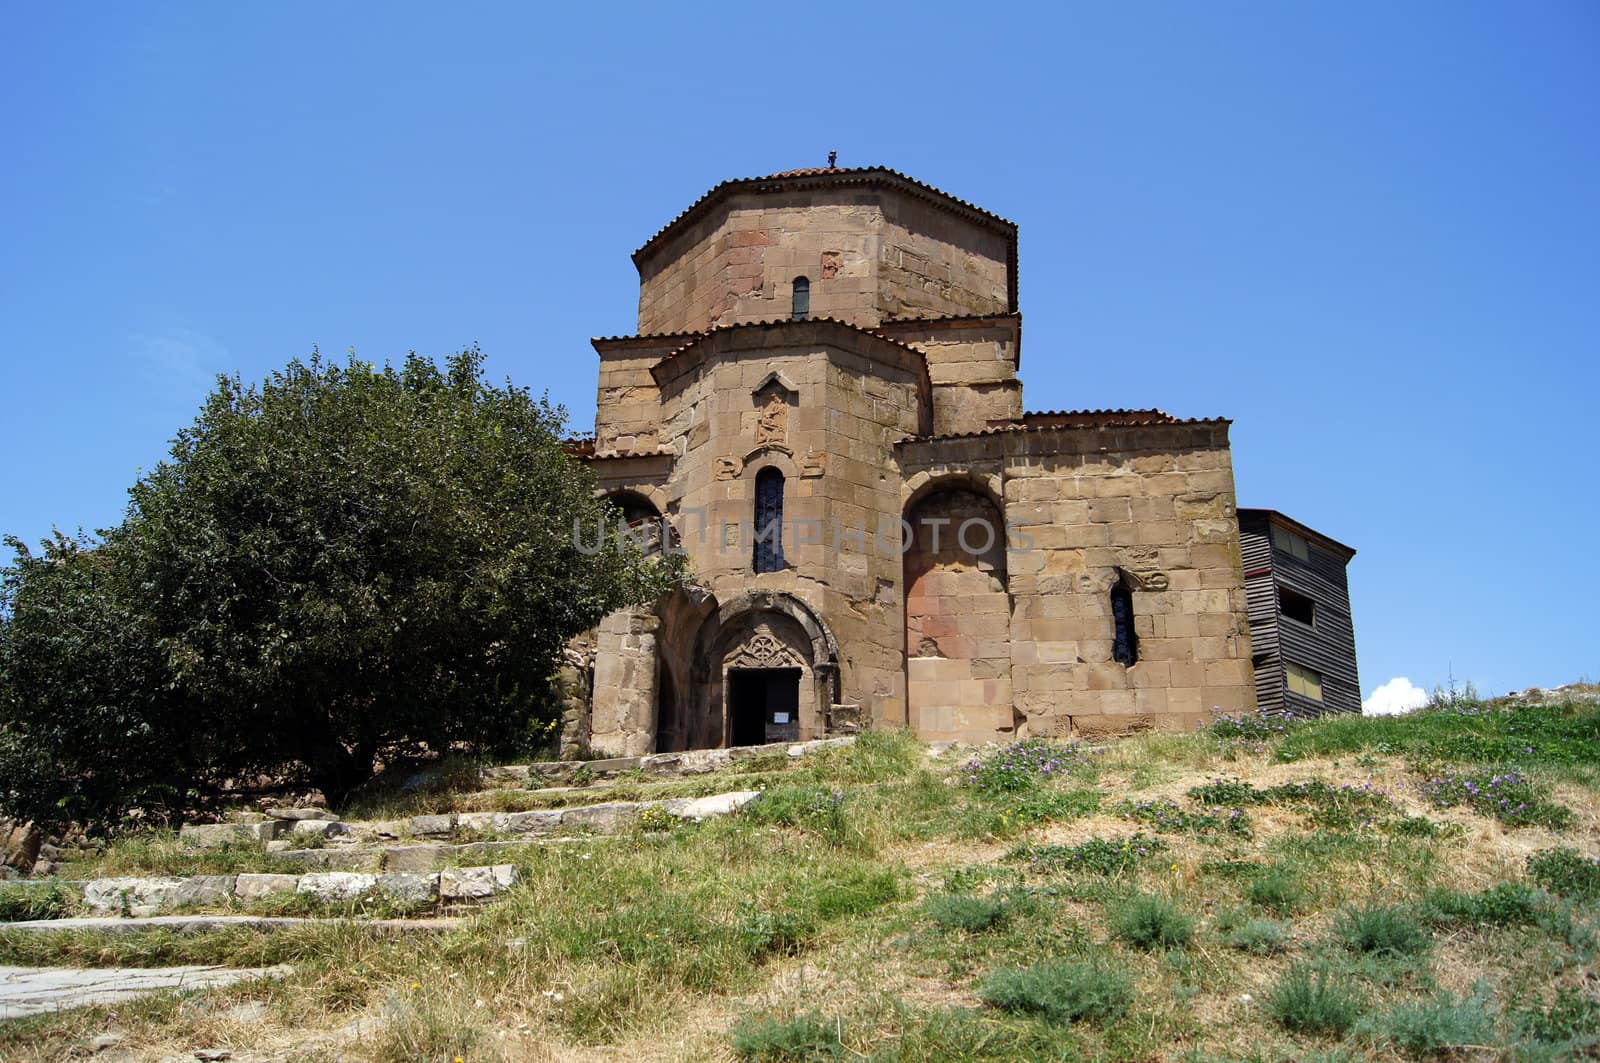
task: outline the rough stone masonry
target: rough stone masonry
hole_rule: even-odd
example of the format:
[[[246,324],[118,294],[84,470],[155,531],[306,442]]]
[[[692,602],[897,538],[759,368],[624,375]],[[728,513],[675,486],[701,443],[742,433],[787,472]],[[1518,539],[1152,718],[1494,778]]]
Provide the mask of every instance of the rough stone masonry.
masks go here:
[[[891,170],[826,168],[723,182],[634,252],[640,276],[639,335],[599,338],[598,408],[594,434],[568,444],[593,470],[631,532],[690,555],[696,585],[648,608],[617,612],[569,648],[565,745],[612,757],[807,739],[868,727],[908,727],[927,740],[985,741],[1193,726],[1211,709],[1250,710],[1256,702],[1227,419],[1181,419],[1157,410],[1024,412],[1015,224]]]

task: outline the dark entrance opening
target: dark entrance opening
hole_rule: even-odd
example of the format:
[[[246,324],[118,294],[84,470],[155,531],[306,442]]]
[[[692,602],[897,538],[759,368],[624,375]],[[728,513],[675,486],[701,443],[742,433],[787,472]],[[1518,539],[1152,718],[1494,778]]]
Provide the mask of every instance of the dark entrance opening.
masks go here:
[[[797,668],[781,669],[737,669],[728,671],[729,745],[738,746],[799,740],[798,718],[799,684],[803,672]]]

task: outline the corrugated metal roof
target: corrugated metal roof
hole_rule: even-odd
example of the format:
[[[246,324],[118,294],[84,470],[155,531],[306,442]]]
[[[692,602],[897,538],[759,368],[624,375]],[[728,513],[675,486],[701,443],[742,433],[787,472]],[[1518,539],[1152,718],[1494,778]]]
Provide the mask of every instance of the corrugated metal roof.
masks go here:
[[[732,179],[718,183],[654,234],[632,254],[636,265],[672,232],[703,211],[714,201],[730,193],[742,191],[775,192],[808,185],[843,185],[881,183],[897,185],[926,199],[950,207],[1007,230],[1014,238],[1017,227],[1013,222],[898,171],[885,167],[853,168],[828,167],[793,170],[763,176]]]

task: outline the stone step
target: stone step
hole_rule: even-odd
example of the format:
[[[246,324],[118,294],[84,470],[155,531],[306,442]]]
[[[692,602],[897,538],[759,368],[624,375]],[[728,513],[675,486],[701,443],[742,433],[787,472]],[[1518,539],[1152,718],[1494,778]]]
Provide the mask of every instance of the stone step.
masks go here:
[[[491,858],[534,839],[555,840],[552,836],[563,830],[609,835],[624,830],[648,809],[658,809],[675,818],[694,821],[731,814],[758,797],[760,791],[746,790],[699,797],[610,802],[521,812],[474,812],[416,816],[404,821],[312,821],[324,829],[322,846],[314,848],[285,848],[281,839],[266,842],[268,851],[308,869],[335,871],[415,871],[435,867],[448,860]],[[259,827],[267,824],[221,824],[185,829],[184,837],[193,847],[210,847],[223,841],[239,844],[246,836],[229,832],[228,827]],[[473,834],[488,836],[479,842],[461,838]]]
[[[388,873],[335,871],[299,875],[246,873],[234,875],[99,878],[78,883],[61,883],[77,891],[85,907],[92,911],[143,918],[153,917],[163,910],[191,907],[222,907],[288,895],[304,895],[324,904],[341,903],[372,897],[403,905],[462,905],[484,902],[514,886],[518,872],[510,864],[428,870],[424,868],[394,870]],[[0,923],[0,928],[21,925]]]
[[[264,844],[269,851],[311,867],[343,871],[382,868],[368,860],[311,855],[366,844],[382,844],[412,837],[431,840],[454,839],[461,834],[496,834],[515,837],[544,837],[566,828],[612,835],[646,808],[657,808],[682,820],[705,820],[711,816],[729,814],[759,795],[749,789],[701,797],[666,797],[644,800],[608,800],[559,808],[535,808],[529,812],[458,812],[413,816],[408,820],[339,821],[337,817],[279,821],[265,816],[252,823],[206,823],[185,825],[178,837],[191,848],[216,848],[228,845]],[[316,848],[298,848],[293,842],[300,841],[319,840]]]
[[[282,977],[292,970],[286,966],[263,968],[232,968],[211,965],[150,968],[49,968],[0,966],[0,1021],[52,1013],[69,1008],[122,1003],[150,993],[166,991],[194,991],[225,986],[241,981]]]
[[[782,755],[794,761],[820,751],[848,746],[855,741],[855,736],[842,736],[795,743],[775,743],[760,745],[664,753],[635,757],[610,758],[597,760],[535,762],[530,764],[493,766],[482,769],[479,776],[486,782],[524,784],[535,781],[565,781],[584,774],[596,779],[606,779],[637,771],[649,776],[680,776],[704,774],[727,769],[738,762],[764,756]]]
[[[270,931],[309,926],[352,926],[386,933],[439,932],[458,928],[465,920],[455,917],[434,917],[407,919],[353,919],[215,914],[184,914],[127,918],[115,916],[80,917],[0,923],[0,933],[46,934],[76,932],[122,934],[151,929],[159,929],[181,934],[198,934],[238,928],[260,931]]]

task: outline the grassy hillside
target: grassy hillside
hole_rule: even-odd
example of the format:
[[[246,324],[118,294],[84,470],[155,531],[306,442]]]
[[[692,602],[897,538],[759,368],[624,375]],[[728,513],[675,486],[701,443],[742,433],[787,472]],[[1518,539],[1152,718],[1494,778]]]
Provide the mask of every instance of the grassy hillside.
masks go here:
[[[523,851],[520,886],[448,935],[384,938],[347,926],[284,933],[41,939],[0,931],[0,963],[293,963],[290,978],[191,997],[0,1025],[0,1057],[57,1059],[113,1024],[150,1058],[226,1043],[239,1058],[506,1059],[1220,1059],[1561,1058],[1600,1053],[1600,705],[1592,688],[1570,688],[1551,704],[1458,702],[1398,718],[1286,723],[1226,718],[1196,735],[1130,737],[1098,751],[1034,741],[996,750],[930,753],[907,736],[878,734],[793,766],[776,757],[692,786],[707,793],[758,778],[765,794],[736,816],[692,826],[646,816],[627,834]],[[107,855],[121,871],[172,852],[147,841]],[[687,784],[624,779],[610,789],[639,795]]]

